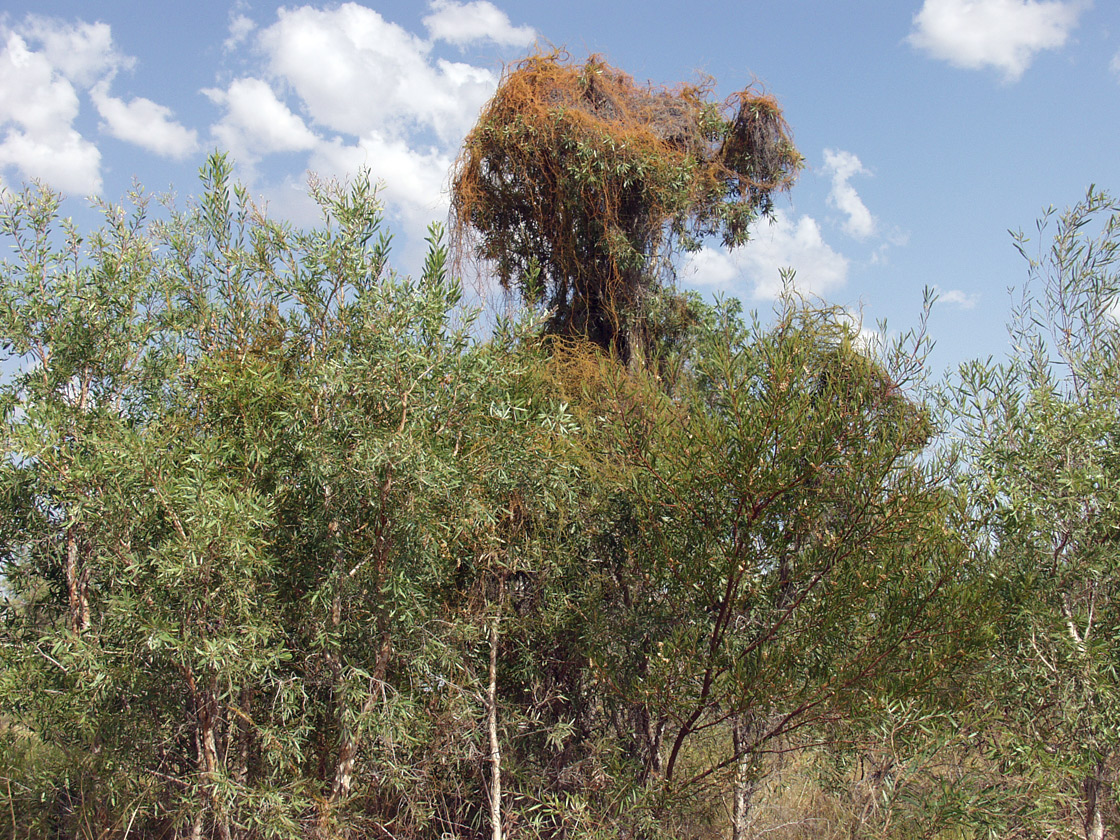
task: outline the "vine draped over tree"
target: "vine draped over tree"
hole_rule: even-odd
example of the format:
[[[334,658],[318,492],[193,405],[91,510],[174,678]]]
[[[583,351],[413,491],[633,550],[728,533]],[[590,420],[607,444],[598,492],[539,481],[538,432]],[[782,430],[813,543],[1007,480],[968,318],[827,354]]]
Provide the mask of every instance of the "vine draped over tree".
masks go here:
[[[186,210],[154,206],[140,187],[87,235],[60,215],[61,198],[45,186],[0,191],[0,772],[0,823],[6,836],[250,840],[746,839],[1116,836],[1120,742],[1120,323],[1120,200],[1094,190],[1056,221],[1055,240],[1034,257],[1012,329],[1016,353],[1006,363],[972,362],[938,394],[925,387],[926,325],[869,348],[845,309],[784,296],[769,318],[689,293],[661,293],[673,252],[715,234],[735,246],[800,166],[774,101],[745,91],[721,110],[702,88],[647,89],[595,59],[576,68],[557,56],[534,56],[511,71],[470,139],[455,180],[460,243],[474,242],[505,283],[537,306],[480,335],[436,224],[417,279],[393,271],[380,201],[365,172],[351,184],[312,183],[323,223],[304,231],[267,216],[218,152],[200,170],[201,190]],[[567,340],[541,340],[537,315],[550,308],[549,330]]]
[[[727,247],[746,243],[752,222],[772,210],[774,194],[790,189],[802,164],[776,99],[749,87],[720,103],[711,102],[712,82],[665,88],[640,84],[594,55],[581,65],[572,64],[563,53],[532,55],[510,69],[467,138],[452,177],[452,215],[460,257],[471,251],[492,269],[503,287],[550,312],[547,329],[554,334],[582,336],[627,361],[640,340],[643,300],[671,269],[671,255],[679,249],[697,251],[705,237],[719,236]]]

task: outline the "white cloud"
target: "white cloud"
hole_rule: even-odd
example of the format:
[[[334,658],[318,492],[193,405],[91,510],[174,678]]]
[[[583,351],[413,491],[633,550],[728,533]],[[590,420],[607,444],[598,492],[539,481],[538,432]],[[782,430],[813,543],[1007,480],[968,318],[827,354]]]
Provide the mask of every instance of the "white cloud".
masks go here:
[[[730,290],[743,273],[742,267],[735,258],[737,253],[706,246],[699,251],[689,255],[682,270],[681,275],[690,285],[713,290]]]
[[[961,290],[945,290],[935,287],[938,302],[946,305],[968,310],[973,309],[979,302],[981,296],[977,293],[968,293]]]
[[[226,90],[208,89],[203,91],[211,100],[225,108],[226,112],[221,121],[212,127],[213,134],[221,146],[229,151],[242,163],[250,164],[265,154],[311,150],[319,139],[285,103],[281,102],[267,82],[252,77],[233,81]]]
[[[461,46],[469,43],[488,40],[504,46],[518,46],[527,45],[537,38],[537,34],[533,28],[528,26],[514,27],[504,12],[485,0],[463,3],[452,0],[432,0],[429,5],[432,11],[423,21],[433,39],[446,41]]]
[[[856,190],[848,182],[853,176],[861,174],[870,174],[863,166],[858,157],[850,152],[824,149],[824,171],[831,179],[832,185],[827,202],[847,216],[843,229],[850,235],[858,239],[866,239],[875,233],[877,226],[876,221],[861,199]]]
[[[733,291],[737,285],[746,284],[753,299],[775,299],[782,293],[782,269],[791,268],[796,272],[794,286],[804,294],[823,296],[847,283],[848,259],[834,250],[823,240],[818,223],[808,215],[795,219],[778,209],[771,224],[758,226],[750,241],[744,246],[729,252],[706,247],[689,258],[681,273],[682,279],[696,287]]]
[[[102,81],[92,87],[90,95],[103,121],[101,128],[112,136],[139,146],[161,156],[182,159],[198,149],[197,131],[189,130],[173,119],[171,110],[148,99],[137,97],[126,103],[121,99],[110,96],[108,92],[109,82]]]
[[[914,27],[907,39],[911,45],[958,67],[976,69],[990,66],[1000,70],[1009,82],[1021,77],[1039,51],[1063,47],[1088,3],[1083,0],[926,0],[913,21]]]
[[[446,216],[448,206],[444,186],[453,158],[449,152],[434,148],[420,150],[410,147],[406,141],[372,131],[350,146],[337,138],[317,147],[310,161],[310,168],[321,175],[342,178],[350,176],[364,168],[368,169],[372,180],[383,182],[378,194],[397,209],[409,222],[423,226],[428,222]]]
[[[284,80],[302,100],[312,120],[332,130],[358,136],[374,129],[399,136],[421,129],[436,134],[443,142],[457,142],[472,125],[480,109],[496,87],[497,77],[490,70],[444,60],[432,61],[430,43],[383,19],[376,11],[353,3],[346,3],[334,9],[299,8],[278,10],[279,21],[261,32],[257,41],[267,56],[270,73]]]
[[[1120,79],[1120,51],[1112,57],[1110,64],[1110,70]]]
[[[0,168],[15,167],[23,179],[38,179],[56,189],[84,194],[95,193],[101,190],[100,153],[96,146],[83,139],[77,131],[66,129],[48,136],[30,134],[22,131],[10,129],[0,144]]]
[[[877,355],[886,345],[888,336],[879,329],[873,329],[866,326],[862,312],[847,308],[845,312],[854,333],[855,343],[862,352],[873,357]]]
[[[41,44],[41,53],[55,70],[81,87],[88,88],[100,79],[114,75],[118,70],[133,67],[135,59],[118,53],[113,46],[110,25],[101,22],[90,24],[81,21],[74,23],[29,14],[16,30],[30,41]]]
[[[0,121],[17,123],[34,134],[47,134],[69,127],[79,112],[79,100],[73,84],[58,73],[43,53],[31,51],[26,41],[18,34],[11,32],[7,37],[4,49],[0,56]]]
[[[202,91],[223,110],[220,119],[210,127],[213,138],[247,169],[241,176],[253,181],[256,165],[264,155],[284,151],[307,152],[307,168],[323,176],[345,179],[364,167],[385,184],[380,194],[389,208],[412,222],[426,222],[447,213],[447,176],[463,138],[498,85],[496,70],[441,58],[435,51],[438,41],[460,45],[484,39],[502,45],[526,43],[535,33],[527,27],[513,27],[507,16],[489,2],[433,1],[424,22],[430,37],[421,37],[382,17],[377,11],[350,1],[329,9],[306,6],[279,8],[275,22],[257,28],[232,16],[229,44],[246,44],[246,52],[261,61],[252,78],[240,78],[224,88]],[[285,202],[292,190],[276,187]]]
[[[61,190],[85,193],[97,192],[101,189],[100,154],[96,147],[80,135],[72,126],[79,113],[79,99],[72,80],[55,66],[45,49],[33,50],[23,35],[0,26],[0,33],[5,43],[0,55],[0,128],[5,132],[0,144],[0,167],[13,167],[22,179],[40,179]],[[69,72],[82,77],[95,66],[107,67],[111,61],[98,62],[87,54],[71,63]],[[33,18],[34,28],[42,41],[44,21]],[[68,30],[63,29],[56,42],[66,41]]]
[[[228,52],[231,52],[247,40],[249,36],[256,27],[255,21],[243,14],[231,14],[229,29],[229,34],[223,44],[224,49]]]
[[[75,126],[84,94],[88,94],[102,118],[101,131],[169,158],[182,158],[197,148],[197,134],[173,120],[171,110],[141,96],[126,102],[109,94],[110,83],[120,70],[133,66],[135,60],[116,51],[109,26],[103,23],[71,22],[29,14],[19,25],[9,28],[0,22],[0,39],[5,43],[0,53],[0,130],[4,131],[0,146],[0,167],[12,167],[25,179],[40,179],[63,191],[94,193],[101,191],[101,152]]]
[[[1105,314],[1114,321],[1120,321],[1120,297],[1116,297],[1105,310]]]

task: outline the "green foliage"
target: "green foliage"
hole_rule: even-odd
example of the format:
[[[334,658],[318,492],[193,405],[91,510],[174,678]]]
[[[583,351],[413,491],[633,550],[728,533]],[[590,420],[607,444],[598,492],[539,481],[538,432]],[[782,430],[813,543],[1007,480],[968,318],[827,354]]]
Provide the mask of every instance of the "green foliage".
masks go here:
[[[1022,837],[1074,824],[1089,837],[1098,837],[1117,755],[1120,700],[1116,692],[1119,619],[1116,596],[1120,578],[1116,541],[1120,501],[1120,403],[1115,308],[1119,293],[1120,206],[1106,194],[1091,190],[1083,201],[1057,217],[1052,242],[1032,256],[1022,233],[1015,240],[1028,263],[1029,279],[1010,329],[1016,353],[1007,365],[973,364],[962,369],[956,407],[980,552],[990,555],[993,594],[1004,612],[998,646],[986,684],[988,753],[1002,777],[1001,786]],[[1038,223],[1039,238],[1049,237],[1053,211]]]
[[[969,592],[960,586],[963,550],[945,526],[956,503],[943,477],[921,457],[932,428],[925,408],[907,398],[891,373],[914,366],[906,353],[877,363],[862,352],[843,313],[789,300],[771,325],[743,321],[734,306],[709,311],[678,344],[684,350],[661,371],[625,371],[577,348],[555,356],[553,363],[588,434],[582,455],[593,486],[585,519],[590,524],[583,646],[615,739],[633,773],[661,792],[663,808],[726,790],[735,767],[756,774],[765,753],[821,737],[830,722],[848,718],[871,698],[901,698],[956,668],[971,632]],[[736,719],[751,721],[749,738],[735,744],[727,732]]]
[[[395,274],[375,192],[366,181],[311,184],[324,222],[301,232],[266,217],[216,154],[202,170],[202,195],[186,210],[158,206],[138,191],[128,207],[103,206],[104,225],[86,238],[58,218],[59,199],[45,188],[4,193],[0,229],[13,250],[0,271],[0,336],[7,372],[0,386],[4,458],[0,463],[0,787],[14,836],[308,838],[492,836],[495,803],[508,837],[713,837],[749,806],[772,814],[790,784],[837,809],[856,768],[877,767],[835,824],[862,836],[949,836],[960,827],[1015,836],[1069,821],[1071,794],[1110,775],[1115,751],[1114,576],[1116,395],[1112,203],[1096,195],[1061,221],[1056,249],[1032,266],[1045,292],[1022,308],[1019,360],[1003,368],[974,367],[960,392],[968,479],[955,486],[930,443],[938,429],[921,397],[922,330],[873,354],[841,311],[786,298],[767,324],[737,308],[647,288],[640,331],[645,364],[622,366],[578,334],[541,336],[532,313],[504,320],[483,340],[452,276],[442,226],[432,226],[420,278]],[[766,772],[790,752],[805,755],[796,782],[768,780]],[[726,118],[707,107],[696,130],[718,134]],[[524,265],[531,283],[555,282],[544,261]],[[965,684],[963,667],[994,662],[985,679]],[[961,710],[970,692],[985,699],[979,715]],[[1097,240],[1085,238],[1094,217],[1109,214]]]
[[[448,277],[441,229],[432,228],[423,276],[415,282],[390,271],[378,203],[368,183],[314,185],[325,225],[303,234],[268,219],[230,179],[230,164],[217,155],[202,169],[204,192],[196,207],[152,221],[148,197],[137,193],[130,210],[106,206],[104,228],[85,241],[66,225],[56,235],[57,198],[43,189],[6,194],[2,225],[17,254],[2,270],[0,333],[11,360],[21,366],[3,385],[5,459],[0,468],[3,587],[3,753],[22,774],[9,780],[12,819],[32,833],[161,836],[170,831],[221,837],[259,837],[392,830],[400,835],[476,819],[480,800],[476,732],[479,678],[470,594],[514,541],[502,524],[516,492],[549,494],[538,508],[555,510],[564,499],[566,473],[551,477],[537,443],[565,428],[564,413],[523,393],[526,361],[516,330],[483,346],[471,340],[472,315],[456,311],[461,289]]]

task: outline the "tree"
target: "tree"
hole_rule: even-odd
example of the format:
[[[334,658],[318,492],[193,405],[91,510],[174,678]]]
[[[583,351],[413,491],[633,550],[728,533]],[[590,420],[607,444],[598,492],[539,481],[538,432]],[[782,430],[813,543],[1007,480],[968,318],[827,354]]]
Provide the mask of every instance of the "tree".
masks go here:
[[[961,616],[970,610],[958,546],[945,520],[957,502],[925,450],[932,429],[924,406],[906,389],[921,360],[908,353],[869,356],[842,313],[786,301],[772,326],[682,296],[650,294],[644,330],[656,364],[622,365],[589,340],[540,336],[535,318],[500,319],[492,336],[478,340],[436,226],[420,279],[394,274],[376,196],[368,181],[312,184],[324,223],[300,232],[268,218],[231,179],[230,162],[215,154],[202,170],[203,194],[185,210],[157,209],[138,191],[129,210],[105,205],[105,226],[85,240],[58,218],[58,197],[45,188],[4,193],[0,229],[15,254],[0,270],[0,340],[12,371],[0,384],[0,546],[0,778],[14,835],[224,838],[697,836],[703,813],[730,783],[738,791],[735,830],[742,837],[766,750],[796,748],[866,702],[921,689],[961,656]]]
[[[728,306],[699,324],[669,373],[631,371],[603,362],[590,382],[581,355],[556,357],[576,413],[587,429],[587,472],[594,482],[593,507],[584,516],[593,528],[581,612],[586,659],[597,693],[599,726],[610,727],[640,786],[672,800],[738,788],[734,837],[745,837],[751,791],[767,749],[813,740],[869,698],[897,698],[957,664],[969,624],[969,597],[959,584],[964,552],[944,525],[956,502],[945,477],[922,455],[932,430],[926,409],[906,396],[898,379],[921,364],[904,353],[879,363],[861,351],[843,314],[787,301],[771,327],[744,321]],[[669,833],[673,808],[659,812]]]
[[[300,233],[268,219],[230,179],[231,164],[218,154],[203,169],[203,193],[195,206],[152,220],[148,198],[138,192],[131,211],[105,205],[105,226],[85,241],[65,223],[58,235],[58,197],[44,188],[5,193],[1,229],[16,254],[0,276],[0,342],[20,368],[0,385],[5,459],[0,464],[3,606],[0,628],[0,753],[13,832],[32,835],[188,837],[423,836],[483,824],[489,762],[477,739],[498,696],[490,655],[476,644],[502,613],[473,608],[472,594],[533,562],[532,537],[545,536],[564,495],[566,473],[554,470],[543,442],[566,423],[562,407],[525,396],[534,349],[510,323],[485,344],[472,339],[472,314],[462,311],[437,228],[420,280],[399,277],[389,269],[378,203],[367,181],[312,186],[325,218],[320,229]],[[537,487],[550,491],[512,530],[503,526],[516,494],[532,500]],[[513,702],[489,731],[501,737],[519,720]]]
[[[1107,194],[1091,189],[1081,202],[1058,216],[1051,210],[1038,223],[1039,238],[1047,236],[1056,218],[1052,240],[1032,256],[1022,232],[1015,242],[1028,263],[1029,277],[1010,329],[1015,354],[1007,364],[974,363],[962,368],[956,406],[978,527],[978,553],[987,554],[1004,618],[987,685],[990,713],[983,730],[1008,800],[1012,824],[1025,836],[1078,822],[1087,840],[1104,838],[1120,728],[1120,697],[1115,689],[1120,618],[1116,598],[1120,575],[1117,540],[1120,505],[1120,354],[1120,335],[1114,313],[1120,294],[1120,206]]]
[[[802,162],[775,99],[749,88],[731,96],[722,108],[710,100],[711,82],[665,89],[638,86],[630,77],[594,56],[581,66],[572,65],[559,53],[530,56],[508,71],[465,142],[452,178],[452,215],[461,253],[472,247],[492,267],[504,289],[516,289],[528,303],[547,310],[549,332],[583,337],[627,360],[642,338],[644,306],[649,292],[669,270],[675,248],[698,249],[704,236],[720,235],[727,246],[742,245],[758,215],[770,212],[774,194],[790,188]]]

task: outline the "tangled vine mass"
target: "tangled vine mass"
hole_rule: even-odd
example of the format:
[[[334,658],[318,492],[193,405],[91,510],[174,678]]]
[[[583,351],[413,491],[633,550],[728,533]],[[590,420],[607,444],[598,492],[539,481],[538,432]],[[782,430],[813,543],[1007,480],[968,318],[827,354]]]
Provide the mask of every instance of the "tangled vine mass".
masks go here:
[[[698,249],[706,237],[719,236],[727,247],[745,243],[754,220],[772,210],[774,194],[790,189],[802,162],[776,99],[748,86],[721,103],[712,102],[712,81],[667,88],[643,85],[595,56],[578,65],[557,52],[530,56],[510,69],[466,140],[452,177],[452,217],[459,254],[477,256],[505,288],[548,311],[548,332],[583,337],[627,360],[640,340],[643,301],[651,289],[671,274],[673,253]]]

